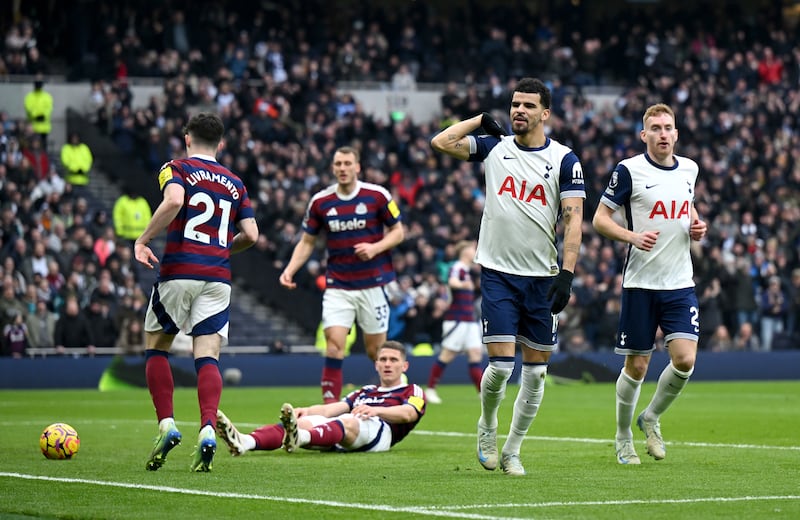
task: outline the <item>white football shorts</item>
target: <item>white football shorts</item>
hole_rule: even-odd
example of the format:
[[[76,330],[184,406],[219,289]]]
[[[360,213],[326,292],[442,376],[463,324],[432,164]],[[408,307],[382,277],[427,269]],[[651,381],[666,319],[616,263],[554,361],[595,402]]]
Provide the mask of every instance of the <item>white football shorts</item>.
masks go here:
[[[347,451],[381,452],[388,451],[391,446],[392,434],[389,425],[381,419],[377,417],[371,417],[367,418],[359,418],[359,434],[353,444],[349,446],[336,445],[342,450]],[[310,415],[302,418],[309,421],[315,426],[341,418],[354,417],[349,412],[340,416],[331,418],[318,415]]]
[[[483,345],[481,332],[479,324],[476,322],[456,321],[448,320],[443,322],[442,327],[442,337],[441,344],[442,348],[456,352],[464,352],[473,348],[482,348]]]
[[[168,334],[177,334],[178,330],[192,336],[206,335],[216,333],[226,339],[228,335],[231,286],[223,282],[182,279],[174,279],[160,282],[154,285],[145,319],[145,331],[152,332],[163,331]]]
[[[341,326],[350,329],[356,321],[364,334],[375,334],[384,333],[388,331],[389,303],[383,286],[359,290],[326,289],[323,296],[322,309],[322,321],[323,329],[333,326]]]

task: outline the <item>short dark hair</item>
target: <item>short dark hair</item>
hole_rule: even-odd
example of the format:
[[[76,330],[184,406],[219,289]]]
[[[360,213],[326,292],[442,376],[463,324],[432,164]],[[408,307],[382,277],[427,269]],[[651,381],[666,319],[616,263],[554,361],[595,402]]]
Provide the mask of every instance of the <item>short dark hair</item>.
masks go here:
[[[551,109],[551,91],[542,81],[537,78],[526,77],[519,80],[514,90],[515,92],[530,93],[535,93],[540,95],[540,102],[545,109]]]
[[[398,351],[403,359],[406,359],[406,351],[405,346],[401,343],[397,341],[392,340],[388,340],[381,345],[378,350],[385,349],[389,349],[393,350]]]
[[[224,125],[219,115],[208,112],[201,112],[192,116],[184,128],[184,134],[189,134],[199,145],[214,148],[220,143],[224,134]]]

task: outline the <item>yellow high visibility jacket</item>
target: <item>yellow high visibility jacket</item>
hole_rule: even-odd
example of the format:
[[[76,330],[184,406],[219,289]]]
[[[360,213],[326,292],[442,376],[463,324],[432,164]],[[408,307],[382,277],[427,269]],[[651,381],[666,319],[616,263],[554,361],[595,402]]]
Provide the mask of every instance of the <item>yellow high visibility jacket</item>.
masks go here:
[[[86,186],[89,181],[89,174],[93,161],[93,156],[88,146],[84,143],[73,145],[69,143],[65,143],[61,149],[61,162],[65,170],[65,181],[73,185]]]
[[[51,118],[53,110],[53,99],[50,93],[43,90],[33,90],[26,95],[24,99],[24,106],[28,120],[32,123],[33,131],[38,134],[50,134],[52,127],[52,123]]]
[[[118,198],[113,207],[112,216],[116,235],[129,240],[135,240],[142,234],[152,217],[151,209],[149,204],[145,198],[140,196],[132,198],[125,194]]]

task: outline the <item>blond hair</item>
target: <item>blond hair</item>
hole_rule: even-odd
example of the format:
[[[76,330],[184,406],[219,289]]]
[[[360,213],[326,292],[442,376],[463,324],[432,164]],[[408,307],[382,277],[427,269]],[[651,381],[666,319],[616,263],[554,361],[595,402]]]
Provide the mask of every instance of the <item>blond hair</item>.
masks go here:
[[[663,103],[658,103],[648,107],[643,116],[642,120],[644,129],[647,127],[646,122],[648,118],[653,117],[660,114],[666,114],[672,117],[674,123],[676,120],[675,113],[669,106]]]

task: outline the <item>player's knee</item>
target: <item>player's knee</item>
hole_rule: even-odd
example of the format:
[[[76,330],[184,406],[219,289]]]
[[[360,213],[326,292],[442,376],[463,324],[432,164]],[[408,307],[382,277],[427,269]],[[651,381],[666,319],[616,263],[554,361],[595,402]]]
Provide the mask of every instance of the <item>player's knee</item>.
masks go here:
[[[483,374],[483,378],[488,388],[498,388],[505,384],[512,375],[514,367],[514,363],[505,361],[490,361],[490,362]]]
[[[684,353],[672,357],[672,365],[678,370],[682,372],[689,372],[693,370],[695,364],[696,356],[692,353]]]
[[[353,443],[358,438],[360,431],[360,420],[354,417],[343,417],[339,419],[342,424],[344,428],[344,442],[349,445]]]

